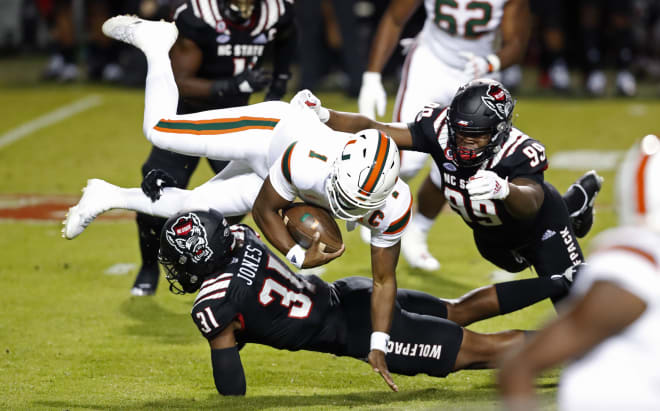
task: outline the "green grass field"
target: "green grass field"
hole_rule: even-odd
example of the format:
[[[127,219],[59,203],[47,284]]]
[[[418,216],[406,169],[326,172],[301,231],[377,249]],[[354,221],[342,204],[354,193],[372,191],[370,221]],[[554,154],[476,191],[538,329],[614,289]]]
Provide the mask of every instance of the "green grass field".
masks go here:
[[[367,365],[351,359],[306,352],[290,353],[252,344],[241,352],[249,388],[245,398],[221,398],[213,386],[208,346],[188,316],[194,296],[174,296],[168,292],[163,278],[155,297],[133,298],[129,293],[136,271],[121,275],[104,275],[104,270],[117,263],[138,263],[137,231],[133,219],[99,220],[73,242],[60,238],[60,222],[4,219],[0,223],[4,234],[0,240],[0,276],[3,286],[0,309],[0,410],[48,409],[59,410],[108,409],[152,410],[157,409],[324,409],[486,409],[498,407],[493,371],[463,371],[443,379],[395,376],[401,392],[392,394]],[[123,186],[139,186],[140,167],[151,147],[141,133],[143,91],[84,85],[60,86],[3,86],[0,103],[3,115],[0,137],[40,116],[89,96],[99,96],[99,105],[28,134],[21,139],[0,148],[0,194],[78,194],[88,178],[98,177]],[[657,131],[660,102],[648,100],[572,100],[521,98],[517,104],[515,125],[546,145],[551,164],[546,176],[562,192],[586,170],[553,169],[552,156],[561,151],[588,149],[622,150],[646,133]],[[491,282],[489,274],[495,267],[479,258],[470,233],[457,216],[444,212],[432,230],[430,249],[444,264],[438,273],[426,273],[410,269],[402,259],[398,267],[399,286],[418,289],[443,297],[457,297],[471,289]],[[324,278],[330,281],[350,275],[370,276],[367,248],[355,233],[345,234],[347,250],[343,257],[329,265]],[[512,328],[533,329],[554,314],[549,303],[544,302],[519,312],[477,324],[470,329],[486,332]],[[597,218],[593,231],[581,244],[586,247],[594,233],[616,223],[612,205],[613,171],[603,170],[606,183],[597,202]],[[553,410],[558,370],[538,380],[543,406]],[[326,106],[355,112],[356,102],[337,94],[320,95]],[[204,163],[192,179],[195,186],[212,176]],[[411,182],[415,191],[420,177]],[[518,278],[534,275],[527,271]]]

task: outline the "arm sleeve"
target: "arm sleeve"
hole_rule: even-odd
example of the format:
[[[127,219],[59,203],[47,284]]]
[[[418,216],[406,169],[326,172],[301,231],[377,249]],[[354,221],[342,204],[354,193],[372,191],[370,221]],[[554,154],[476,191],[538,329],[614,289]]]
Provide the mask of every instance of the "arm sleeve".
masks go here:
[[[245,395],[246,391],[246,382],[238,348],[233,347],[222,349],[212,349],[211,354],[214,380],[217,391],[222,395]]]
[[[539,142],[525,136],[518,136],[522,141],[519,145],[514,143],[510,150],[504,149],[505,155],[501,165],[506,169],[505,174],[512,180],[518,177],[523,177],[531,179],[541,184],[544,180],[544,171],[548,168],[548,164],[545,152],[545,147]]]
[[[417,115],[414,121],[408,124],[409,129],[412,137],[413,150],[422,152],[431,153],[438,145],[437,138],[440,134],[441,129],[445,122],[446,114],[445,109],[436,104],[427,104]]]

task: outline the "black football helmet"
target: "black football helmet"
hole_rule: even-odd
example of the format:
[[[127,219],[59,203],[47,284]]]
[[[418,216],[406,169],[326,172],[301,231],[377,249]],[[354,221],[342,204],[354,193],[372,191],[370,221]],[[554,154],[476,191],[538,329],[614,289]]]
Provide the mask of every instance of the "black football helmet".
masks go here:
[[[252,16],[260,6],[260,0],[218,0],[218,4],[220,8],[222,15],[231,22],[240,25],[246,23]]]
[[[173,216],[167,220],[161,232],[160,247],[158,258],[166,271],[166,278],[170,284],[170,291],[176,294],[192,293],[198,290],[205,278],[223,267],[229,259],[234,240],[233,235],[224,216],[219,211],[211,210],[209,211],[189,211]]]
[[[512,126],[512,115],[515,103],[510,94],[501,83],[490,79],[476,79],[460,87],[453,99],[448,110],[447,118],[448,124],[448,145],[452,153],[454,162],[459,166],[468,167],[477,167],[497,153],[508,136]],[[478,149],[472,149],[458,146],[457,139],[457,133],[464,135],[479,135],[490,134],[490,142],[485,146]]]

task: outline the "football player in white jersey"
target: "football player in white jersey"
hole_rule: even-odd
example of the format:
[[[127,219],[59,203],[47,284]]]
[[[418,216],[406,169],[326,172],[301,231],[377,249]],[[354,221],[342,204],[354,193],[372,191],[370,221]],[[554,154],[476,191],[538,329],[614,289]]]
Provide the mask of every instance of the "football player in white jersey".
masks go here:
[[[462,0],[423,0],[427,18],[424,25],[411,47],[404,64],[393,115],[393,122],[412,122],[421,107],[431,102],[447,107],[460,86],[475,78],[486,77],[498,78],[500,70],[515,64],[523,57],[527,47],[531,24],[528,0],[502,0],[484,1]],[[393,51],[406,22],[420,4],[421,0],[392,0],[381,20],[374,38],[358,101],[360,113],[374,119],[374,107],[379,115],[385,115],[386,94],[381,82],[381,72]],[[428,251],[426,236],[440,210],[437,206],[442,195],[434,182],[439,180],[439,172],[433,163],[430,175],[420,188],[417,198],[419,212],[416,213],[402,241],[402,253],[411,266],[430,271],[438,269],[441,265]],[[423,166],[427,158],[427,154],[403,150],[401,164],[401,177],[407,180],[416,175]]]
[[[307,202],[326,208],[336,218],[344,219],[353,227],[358,223],[369,227],[373,233],[371,253],[373,282],[371,317],[372,331],[368,361],[394,391],[398,390],[389,373],[385,359],[397,288],[395,274],[399,251],[399,240],[412,215],[412,196],[406,183],[399,179],[399,151],[392,139],[377,130],[367,130],[353,135],[333,131],[321,122],[313,110],[295,105],[306,102],[294,99],[294,104],[269,102],[248,106],[176,115],[178,92],[167,53],[177,37],[177,27],[170,23],[146,21],[133,16],[116,16],[103,23],[103,32],[108,36],[135,46],[143,51],[148,61],[143,128],[146,138],[157,147],[182,154],[234,161],[210,181],[191,191],[168,186],[168,176],[164,173],[146,178],[147,188],[121,188],[101,180],[90,180],[79,203],[70,209],[64,224],[64,238],[75,238],[101,213],[114,208],[128,209],[165,218],[190,209],[214,209],[229,215],[245,214],[254,205],[253,213],[255,220],[271,243],[299,268],[322,265],[342,255],[344,248],[332,253],[323,252],[317,235],[307,252],[295,243],[284,226],[279,211],[298,197]]]
[[[509,357],[503,365],[499,377],[500,389],[509,408],[529,410],[534,406],[533,391],[534,377],[546,369],[569,361],[561,376],[558,391],[558,402],[560,410],[657,410],[660,406],[660,301],[660,191],[660,141],[654,134],[645,137],[629,151],[619,171],[617,186],[620,226],[606,231],[594,239],[594,250],[585,267],[579,272],[571,293],[573,304],[529,341],[522,350]]]

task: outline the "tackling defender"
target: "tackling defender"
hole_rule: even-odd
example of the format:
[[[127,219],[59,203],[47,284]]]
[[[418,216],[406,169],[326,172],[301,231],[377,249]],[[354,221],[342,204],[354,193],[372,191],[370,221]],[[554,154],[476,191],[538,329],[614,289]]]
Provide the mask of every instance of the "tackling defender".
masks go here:
[[[544,179],[544,172],[548,165],[543,145],[512,126],[514,102],[508,91],[497,81],[477,78],[461,87],[447,108],[432,104],[424,108],[412,123],[380,123],[362,115],[334,111],[324,108],[313,94],[307,91],[307,105],[333,129],[346,132],[367,128],[376,128],[390,135],[400,148],[416,150],[431,154],[440,171],[439,180],[434,183],[442,188],[444,197],[438,207],[447,202],[463,219],[472,230],[477,248],[483,257],[499,267],[510,272],[518,272],[533,266],[538,276],[548,277],[566,270],[583,262],[583,256],[575,234],[576,223],[582,224],[579,228],[588,230],[591,226],[594,199],[600,188],[602,178],[592,171],[583,176],[571,189],[567,199],[562,198],[555,188]],[[519,295],[501,296],[500,301],[515,302]],[[571,220],[566,202],[575,212],[575,218]]]
[[[191,316],[202,334],[209,341],[215,386],[221,395],[246,395],[246,381],[239,351],[246,343],[258,343],[280,349],[317,351],[365,360],[370,350],[367,339],[371,325],[368,313],[373,287],[372,281],[363,277],[351,277],[328,283],[313,275],[303,276],[294,273],[261,241],[253,230],[245,225],[229,226],[221,214],[213,210],[184,212],[169,218],[162,232],[159,259],[166,271],[171,291],[179,293],[198,293],[193,305]],[[391,339],[383,349],[387,351],[387,365],[394,372],[406,375],[427,374],[438,378],[462,369],[493,368],[504,351],[521,345],[525,339],[524,331],[507,331],[491,334],[482,334],[470,331],[453,322],[455,311],[450,303],[427,294],[411,290],[398,290],[391,329]]]

